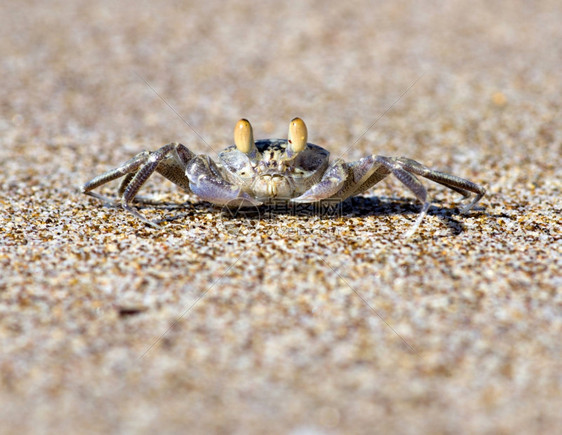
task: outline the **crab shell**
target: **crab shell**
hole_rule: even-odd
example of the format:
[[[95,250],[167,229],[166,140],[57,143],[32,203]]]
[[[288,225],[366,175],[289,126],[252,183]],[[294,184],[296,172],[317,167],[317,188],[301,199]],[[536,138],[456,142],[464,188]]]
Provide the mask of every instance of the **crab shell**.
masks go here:
[[[319,181],[329,164],[330,153],[322,147],[309,143],[297,154],[290,157],[289,139],[267,139],[255,141],[256,151],[251,155],[240,151],[236,145],[232,145],[219,154],[218,158],[223,169],[230,182],[237,186],[241,186],[243,191],[260,200],[271,198],[282,198],[291,199],[299,196]]]

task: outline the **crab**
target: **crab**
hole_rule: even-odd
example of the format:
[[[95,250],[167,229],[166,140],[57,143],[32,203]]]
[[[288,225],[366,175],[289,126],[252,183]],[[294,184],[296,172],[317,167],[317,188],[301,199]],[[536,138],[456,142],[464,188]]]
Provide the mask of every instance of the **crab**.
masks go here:
[[[234,208],[259,206],[273,199],[298,203],[311,203],[326,200],[343,200],[366,191],[391,174],[403,183],[422,204],[421,211],[405,237],[411,236],[421,223],[430,206],[425,188],[416,176],[420,176],[440,184],[468,198],[474,193],[474,199],[462,209],[460,213],[466,213],[486,194],[484,188],[468,180],[431,169],[409,158],[371,155],[352,162],[346,162],[339,158],[329,162],[330,151],[308,142],[307,125],[299,118],[294,118],[289,125],[288,139],[266,139],[254,141],[253,130],[249,121],[245,119],[238,120],[234,130],[234,143],[219,154],[217,163],[205,154],[197,155],[180,143],[170,143],[155,151],[143,151],[118,167],[110,170],[90,180],[80,188],[83,193],[108,202],[114,201],[92,190],[116,179],[123,177],[118,189],[119,202],[123,208],[148,225],[155,227],[159,225],[143,216],[132,204],[139,190],[150,176],[157,172],[187,192],[194,194],[203,200],[218,206]]]

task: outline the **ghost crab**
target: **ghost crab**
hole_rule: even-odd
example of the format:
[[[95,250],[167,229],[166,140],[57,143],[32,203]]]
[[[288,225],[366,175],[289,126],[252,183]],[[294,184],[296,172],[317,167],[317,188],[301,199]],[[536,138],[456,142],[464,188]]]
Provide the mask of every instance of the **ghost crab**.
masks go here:
[[[206,155],[196,155],[181,143],[170,143],[155,151],[141,152],[125,163],[94,178],[82,186],[81,192],[105,201],[113,201],[91,190],[123,176],[118,191],[122,207],[144,222],[154,227],[159,225],[147,219],[131,205],[140,188],[153,173],[157,172],[183,189],[215,205],[233,207],[258,206],[273,198],[300,203],[309,203],[330,199],[343,200],[366,191],[390,174],[398,178],[415,196],[422,204],[421,211],[406,237],[411,236],[417,229],[430,206],[425,188],[416,176],[427,178],[461,194],[466,198],[475,193],[475,198],[460,211],[466,214],[486,193],[484,188],[468,180],[431,169],[413,160],[403,157],[389,157],[373,155],[348,163],[339,158],[330,163],[328,151],[321,147],[307,142],[308,135],[305,123],[299,118],[294,118],[289,125],[288,139],[267,139],[254,141],[252,126],[246,119],[238,120],[234,130],[234,143],[218,155],[218,164]]]

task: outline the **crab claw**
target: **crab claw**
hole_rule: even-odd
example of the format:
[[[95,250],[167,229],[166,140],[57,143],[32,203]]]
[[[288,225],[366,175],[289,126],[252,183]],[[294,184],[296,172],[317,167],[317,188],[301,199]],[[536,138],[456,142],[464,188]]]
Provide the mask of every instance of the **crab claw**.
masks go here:
[[[286,151],[287,158],[291,159],[304,150],[307,144],[308,135],[306,126],[303,120],[297,117],[289,123],[288,143]]]
[[[333,198],[341,189],[347,179],[347,172],[345,164],[343,160],[337,159],[326,171],[320,181],[298,197],[291,199],[292,202],[301,203],[309,203],[318,201],[329,198]]]
[[[257,206],[262,204],[262,203],[241,190],[240,188],[222,180],[202,177],[197,183],[190,183],[190,188],[196,195],[202,199],[217,205],[244,206]]]
[[[186,174],[189,179],[189,187],[192,192],[202,199],[217,205],[242,206],[257,206],[263,204],[244,191],[240,187],[233,184],[223,178],[219,175],[219,170],[215,163],[207,156],[197,156],[187,165]]]

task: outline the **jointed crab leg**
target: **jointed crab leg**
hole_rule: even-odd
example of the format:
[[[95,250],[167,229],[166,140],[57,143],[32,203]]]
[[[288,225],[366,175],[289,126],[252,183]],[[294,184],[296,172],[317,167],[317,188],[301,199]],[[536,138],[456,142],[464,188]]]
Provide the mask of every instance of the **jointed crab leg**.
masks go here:
[[[128,184],[135,174],[139,167],[143,164],[150,152],[146,151],[138,154],[117,168],[108,171],[96,177],[82,185],[81,192],[109,203],[115,203],[114,200],[105,196],[92,191],[94,189],[109,182],[126,175],[119,188],[119,196],[121,196],[126,187],[124,181],[128,180],[126,184]]]
[[[470,181],[457,176],[452,175],[431,169],[411,159],[401,157],[394,160],[400,164],[406,170],[413,173],[433,181],[459,193],[468,198],[472,192],[476,194],[475,198],[467,205],[461,209],[461,213],[466,213],[485,195],[486,191],[484,188]]]
[[[115,202],[111,199],[91,191],[94,189],[113,180],[117,179],[124,176],[119,188],[118,195],[121,197],[132,183],[138,173],[142,171],[149,172],[148,176],[155,170],[174,183],[189,191],[189,186],[188,181],[184,174],[185,165],[194,157],[193,153],[183,145],[178,143],[171,143],[162,147],[155,152],[145,151],[138,154],[117,168],[108,171],[96,177],[84,184],[81,188],[82,192],[91,196],[110,202]],[[139,186],[134,190],[135,194],[143,184],[138,185],[139,178],[134,184]],[[144,182],[148,177],[144,177]]]
[[[83,193],[111,203],[116,201],[91,191],[96,188],[120,177],[124,177],[118,189],[118,193],[122,207],[144,222],[154,227],[159,227],[156,223],[149,220],[136,210],[131,204],[142,186],[155,171],[159,173],[188,192],[193,192],[204,200],[220,205],[256,205],[261,204],[237,187],[225,180],[216,164],[207,156],[196,156],[187,148],[183,145],[178,143],[170,143],[153,152],[147,151],[140,153],[119,167],[106,172],[84,184],[81,189]]]
[[[118,193],[122,207],[149,225],[156,226],[153,222],[149,221],[130,205],[146,180],[156,171],[185,190],[190,191],[188,178],[184,175],[185,167],[195,155],[183,145],[178,143],[170,143],[153,152],[147,151],[140,153],[119,167],[106,172],[84,184],[81,192],[108,202],[115,203],[115,201],[102,195],[92,192],[93,189],[118,178],[124,176],[119,188]]]
[[[465,214],[480,200],[485,193],[485,189],[465,179],[431,169],[411,159],[402,157],[396,158],[372,155],[351,163],[344,163],[340,160],[333,163],[326,171],[320,182],[314,185],[307,191],[291,201],[298,202],[313,202],[328,198],[336,198],[342,200],[365,191],[372,187],[391,173],[410,190],[422,204],[422,209],[415,222],[406,235],[407,238],[414,233],[422,221],[430,206],[430,202],[428,202],[426,189],[416,176],[418,175],[443,185],[467,197],[473,193],[477,194],[472,201],[460,211]]]
[[[408,239],[418,228],[431,204],[427,200],[427,193],[425,188],[414,174],[419,175],[445,186],[467,197],[472,193],[476,194],[475,199],[461,210],[462,214],[468,212],[482,197],[485,193],[485,189],[463,178],[440,172],[429,168],[411,159],[403,158],[392,158],[381,156],[373,156],[374,162],[382,165],[373,174],[376,178],[378,174],[383,177],[390,172],[398,178],[416,197],[423,204],[422,209],[415,222],[405,236]],[[356,193],[371,186],[361,186],[361,190],[354,192]]]
[[[319,182],[315,184],[301,195],[291,200],[292,202],[307,203],[318,201],[327,198],[337,196],[338,193],[344,185],[348,176],[346,164],[343,160],[338,159],[329,166]]]

